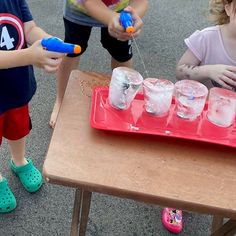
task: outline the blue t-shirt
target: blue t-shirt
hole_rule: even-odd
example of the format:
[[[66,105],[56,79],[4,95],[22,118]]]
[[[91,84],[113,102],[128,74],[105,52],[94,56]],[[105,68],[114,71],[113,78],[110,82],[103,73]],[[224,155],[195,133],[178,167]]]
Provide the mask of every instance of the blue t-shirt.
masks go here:
[[[0,69],[0,115],[6,111],[10,109],[20,107],[27,104],[30,101],[36,90],[36,83],[32,66],[23,66],[21,67],[12,68],[6,69]],[[23,25],[24,22],[32,21],[32,16],[30,12],[27,4],[25,0],[0,0],[0,50],[19,50],[27,47],[24,34]]]

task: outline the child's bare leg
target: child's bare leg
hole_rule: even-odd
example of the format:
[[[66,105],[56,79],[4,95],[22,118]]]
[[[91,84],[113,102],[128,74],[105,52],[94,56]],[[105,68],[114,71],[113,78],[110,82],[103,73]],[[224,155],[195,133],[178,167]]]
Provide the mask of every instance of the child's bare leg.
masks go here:
[[[111,68],[113,69],[117,67],[123,66],[126,67],[133,68],[133,60],[131,59],[125,62],[120,62],[116,60],[113,58],[111,58]]]
[[[8,142],[10,149],[13,161],[16,166],[20,166],[24,165],[28,163],[25,157],[25,149],[26,137],[24,137],[18,140],[8,140]]]
[[[0,172],[0,183],[2,180],[2,174]]]
[[[8,140],[9,145],[12,156],[12,160],[10,163],[11,170],[14,172],[19,179],[22,184],[27,191],[32,193],[38,191],[41,187],[43,183],[42,175],[40,171],[34,166],[31,159],[26,159],[25,156],[25,152],[26,136],[18,140]]]
[[[79,63],[79,57],[65,57],[62,61],[62,62],[57,73],[57,89],[56,102],[55,100],[53,111],[52,111],[49,124],[51,128],[54,128],[56,123],[57,117],[62,101],[66,88],[71,71],[77,68]]]

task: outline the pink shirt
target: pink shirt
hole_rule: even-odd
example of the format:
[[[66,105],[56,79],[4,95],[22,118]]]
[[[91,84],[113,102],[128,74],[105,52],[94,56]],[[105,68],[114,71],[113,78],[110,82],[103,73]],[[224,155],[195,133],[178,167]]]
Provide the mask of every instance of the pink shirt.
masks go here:
[[[200,65],[222,64],[236,66],[236,61],[235,61],[230,57],[225,48],[223,43],[221,34],[219,26],[213,26],[204,29],[200,31],[198,30],[193,33],[190,37],[185,39],[185,42],[188,47],[197,58],[201,61]],[[213,86],[210,80],[206,78],[206,80],[202,82],[208,87],[213,87]]]

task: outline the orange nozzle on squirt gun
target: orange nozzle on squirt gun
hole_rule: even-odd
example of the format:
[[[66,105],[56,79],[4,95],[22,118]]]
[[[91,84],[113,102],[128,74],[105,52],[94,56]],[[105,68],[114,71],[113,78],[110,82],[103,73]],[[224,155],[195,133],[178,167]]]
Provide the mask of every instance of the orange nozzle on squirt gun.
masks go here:
[[[78,45],[67,43],[64,42],[58,38],[54,37],[50,37],[52,38],[46,38],[42,39],[41,44],[46,50],[55,52],[64,53],[70,53],[79,54],[81,51],[81,47]]]
[[[120,22],[123,27],[127,33],[133,34],[132,33],[134,32],[133,21],[132,17],[130,13],[126,11],[121,11],[120,14]]]

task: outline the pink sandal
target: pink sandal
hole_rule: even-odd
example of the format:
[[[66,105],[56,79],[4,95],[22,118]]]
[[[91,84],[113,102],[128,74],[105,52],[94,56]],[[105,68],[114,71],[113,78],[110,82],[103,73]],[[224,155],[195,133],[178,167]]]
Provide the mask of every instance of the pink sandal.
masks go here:
[[[180,233],[182,230],[183,229],[182,210],[179,210],[171,208],[164,208],[162,214],[162,222],[165,228],[169,231],[176,234]]]

